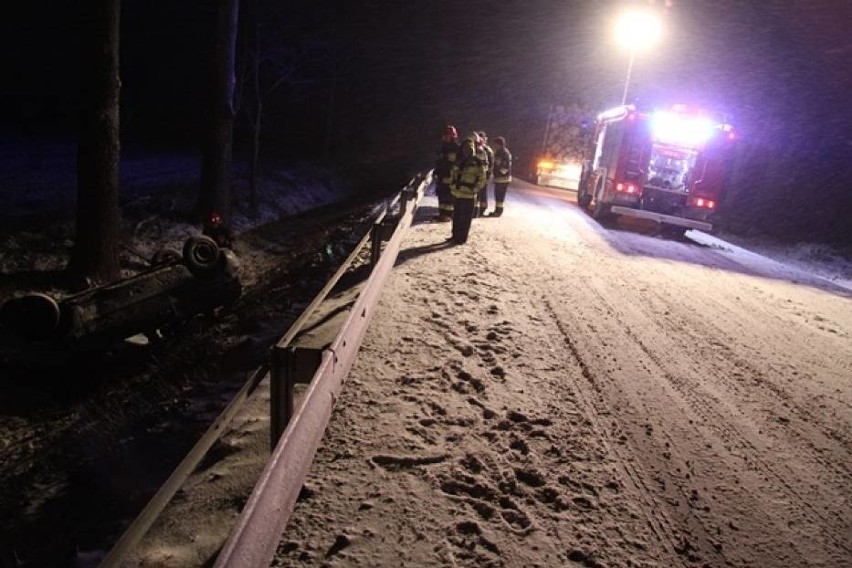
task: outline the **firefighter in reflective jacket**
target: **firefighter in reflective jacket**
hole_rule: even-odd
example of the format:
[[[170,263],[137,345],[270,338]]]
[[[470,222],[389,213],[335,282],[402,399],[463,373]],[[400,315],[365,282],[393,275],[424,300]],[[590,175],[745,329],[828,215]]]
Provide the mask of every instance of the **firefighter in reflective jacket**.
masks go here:
[[[436,221],[445,222],[452,220],[453,210],[453,198],[450,187],[452,171],[457,161],[459,153],[459,144],[457,140],[457,132],[454,126],[447,124],[442,139],[442,144],[438,152],[434,170],[436,195],[438,199],[438,213],[435,218]]]
[[[495,210],[488,216],[498,217],[502,215],[506,196],[509,184],[512,180],[512,158],[511,154],[506,146],[505,138],[501,137],[495,138],[494,163],[494,176]]]
[[[487,191],[488,181],[492,176],[494,161],[494,151],[487,143],[487,137],[485,132],[480,131],[476,133],[479,139],[477,150],[477,154],[486,164],[486,181],[483,187],[478,194],[476,207],[474,212],[474,216],[484,216],[488,206]]]
[[[461,157],[453,171],[451,186],[451,193],[455,199],[454,208],[451,240],[456,244],[462,244],[467,241],[470,229],[477,196],[486,183],[486,163],[476,155],[476,139],[473,135],[463,141],[461,145]]]

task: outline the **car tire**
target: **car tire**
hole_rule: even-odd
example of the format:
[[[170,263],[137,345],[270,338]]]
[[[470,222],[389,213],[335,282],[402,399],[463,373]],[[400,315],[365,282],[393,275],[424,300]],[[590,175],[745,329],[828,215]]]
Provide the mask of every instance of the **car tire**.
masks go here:
[[[6,327],[26,339],[36,341],[46,341],[54,338],[60,323],[61,312],[57,301],[52,297],[42,293],[31,293],[24,296],[8,300],[0,309],[0,322]]]
[[[213,276],[220,268],[221,250],[212,238],[205,236],[193,236],[186,240],[183,247],[183,260],[188,269],[194,275],[201,278],[208,278]]]

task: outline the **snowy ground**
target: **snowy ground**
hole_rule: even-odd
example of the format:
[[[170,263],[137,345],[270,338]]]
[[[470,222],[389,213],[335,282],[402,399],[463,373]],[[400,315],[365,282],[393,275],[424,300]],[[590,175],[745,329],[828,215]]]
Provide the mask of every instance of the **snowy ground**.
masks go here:
[[[476,220],[468,245],[447,247],[448,225],[422,224],[413,227],[388,286],[278,552],[275,566],[683,566],[840,567],[852,564],[852,520],[849,516],[852,449],[852,291],[846,285],[849,274],[834,261],[823,279],[712,239],[703,244],[669,241],[636,231],[602,229],[582,213],[528,187],[523,196],[518,190],[504,218]]]
[[[418,224],[413,229],[341,403],[300,504],[280,546],[276,565],[483,565],[672,566],[686,565],[843,566],[849,558],[850,396],[849,291],[852,286],[852,258],[815,243],[790,247],[689,234],[700,245],[663,240],[638,225],[604,230],[575,208],[572,195],[516,182],[505,218],[476,220],[471,242],[463,247],[445,247],[448,225]],[[197,159],[179,164],[155,156],[125,165],[125,266],[131,271],[160,246],[177,244],[198,229],[187,217],[197,177]],[[0,239],[0,300],[17,291],[35,271],[57,269],[67,258],[69,229],[49,221],[72,202],[73,187],[62,177],[30,186],[25,199],[13,198]],[[342,187],[317,172],[282,172],[266,180],[263,212],[254,218],[237,202],[236,228],[242,232],[277,217],[343,198]],[[249,283],[275,263],[275,255],[251,238],[239,243]],[[255,451],[231,456],[230,470],[246,473],[262,465],[264,444],[238,435],[227,446]],[[184,566],[180,548],[163,537],[145,566]],[[218,537],[201,518],[184,516],[181,529],[208,539],[214,551]],[[261,403],[258,416],[245,423],[265,442]],[[200,483],[221,483],[223,468],[209,467]],[[232,516],[239,497],[222,505]],[[16,187],[26,176],[22,173],[3,187]]]
[[[845,566],[850,558],[848,506],[852,353],[848,347],[852,326],[851,290],[838,281],[805,272],[705,235],[689,235],[702,243],[662,240],[640,226],[603,229],[572,205],[570,195],[542,191],[519,183],[505,218],[476,220],[471,242],[459,248],[445,245],[449,225],[418,223],[410,233],[282,542],[274,566],[377,566]],[[201,566],[221,544],[255,473],[263,466],[267,396],[262,390],[254,407],[225,438],[228,453],[196,474],[173,511],[148,536],[135,566]],[[434,212],[427,198],[421,215]]]
[[[733,234],[722,234],[718,240],[711,236],[694,233],[690,237],[697,242],[705,243],[709,246],[723,247],[743,255],[758,255],[801,272],[822,277],[844,287],[852,289],[852,257],[846,252],[828,245],[817,243],[799,242],[795,244],[784,244],[761,238],[743,239]]]

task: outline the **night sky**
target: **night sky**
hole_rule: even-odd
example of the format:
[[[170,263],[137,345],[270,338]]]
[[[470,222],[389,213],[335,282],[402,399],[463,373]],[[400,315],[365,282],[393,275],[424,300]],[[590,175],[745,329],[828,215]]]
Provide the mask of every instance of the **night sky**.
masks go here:
[[[409,167],[428,167],[444,124],[454,123],[463,135],[474,129],[505,136],[522,169],[535,156],[550,105],[577,103],[594,113],[620,101],[629,55],[614,40],[615,20],[623,6],[648,6],[650,1],[485,0],[307,1],[267,2],[243,0],[240,47],[243,54],[254,29],[261,35],[264,55],[262,81],[267,87],[288,76],[265,100],[264,143],[280,159],[320,158],[327,138],[331,139],[332,160],[404,162]],[[809,179],[820,192],[852,174],[852,113],[847,100],[852,87],[852,3],[845,0],[674,0],[662,13],[665,34],[658,45],[636,58],[628,100],[645,105],[683,102],[729,113],[739,128],[748,162],[763,162],[751,175],[765,177],[789,199]],[[122,117],[124,141],[166,146],[197,146],[205,89],[205,72],[217,15],[211,1],[124,0],[122,10]],[[83,1],[31,0],[16,7],[14,15],[4,18],[2,118],[5,132],[22,131],[31,136],[58,133],[74,134],[76,125],[75,32]],[[783,164],[802,164],[788,174],[796,179],[784,183]],[[238,154],[245,129],[238,119],[236,145]],[[847,192],[838,194],[843,208],[849,204]]]

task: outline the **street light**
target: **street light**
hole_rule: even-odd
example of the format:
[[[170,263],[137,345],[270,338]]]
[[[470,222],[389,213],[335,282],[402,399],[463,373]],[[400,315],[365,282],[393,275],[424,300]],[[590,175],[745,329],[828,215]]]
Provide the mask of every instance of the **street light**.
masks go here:
[[[619,18],[616,30],[616,39],[623,46],[629,49],[630,56],[621,104],[626,104],[628,89],[636,53],[640,50],[648,48],[659,40],[662,32],[661,20],[656,16],[646,11],[630,11],[625,13]]]

